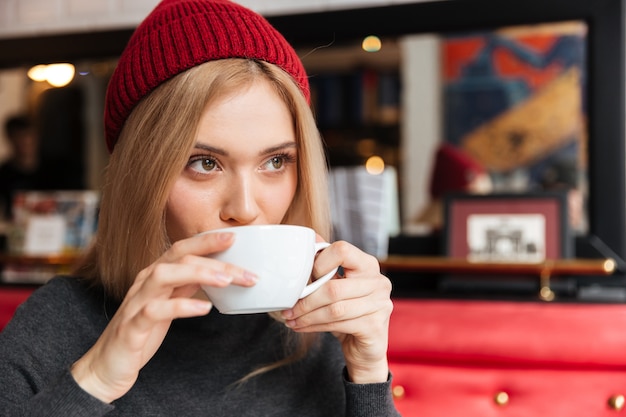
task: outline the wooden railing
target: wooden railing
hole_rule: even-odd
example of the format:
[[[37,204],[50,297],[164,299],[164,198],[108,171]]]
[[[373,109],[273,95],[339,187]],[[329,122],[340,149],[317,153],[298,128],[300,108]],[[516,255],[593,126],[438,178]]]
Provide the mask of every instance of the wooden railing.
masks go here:
[[[547,260],[537,263],[471,262],[465,259],[458,258],[392,255],[379,260],[382,271],[411,272],[429,272],[475,274],[493,274],[536,275],[540,280],[539,298],[546,301],[552,301],[555,295],[550,286],[550,277],[564,275],[610,275],[614,273],[616,268],[616,262],[612,259],[561,259]],[[42,256],[28,256],[9,254],[0,254],[0,265],[8,265],[6,264],[29,266],[47,265],[52,266],[70,266],[77,261],[79,254],[65,254]]]
[[[72,268],[79,258],[80,254],[76,253],[69,253],[35,256],[31,255],[0,253],[0,270],[1,274],[0,284],[23,285],[40,285],[44,283],[55,275],[71,273]]]
[[[68,266],[77,261],[79,255],[75,254],[60,254],[36,256],[30,255],[10,254],[0,253],[0,265],[6,264],[21,265],[25,266],[32,265]]]
[[[616,268],[616,262],[612,259],[561,259],[547,260],[537,263],[471,262],[465,259],[457,258],[393,255],[379,261],[383,271],[460,273],[465,274],[499,274],[536,275],[540,280],[539,298],[545,301],[552,301],[555,295],[550,286],[550,277],[564,275],[610,275],[614,273]]]

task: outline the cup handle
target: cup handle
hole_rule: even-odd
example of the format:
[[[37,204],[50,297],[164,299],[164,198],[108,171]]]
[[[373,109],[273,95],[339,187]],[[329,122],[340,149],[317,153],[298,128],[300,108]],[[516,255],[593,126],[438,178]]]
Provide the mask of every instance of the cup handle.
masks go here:
[[[330,280],[336,273],[338,271],[338,267],[336,267],[328,273],[313,282],[305,287],[298,299],[304,298],[318,289],[324,284]],[[325,248],[331,245],[327,242],[319,242],[315,244],[315,251],[316,253]]]

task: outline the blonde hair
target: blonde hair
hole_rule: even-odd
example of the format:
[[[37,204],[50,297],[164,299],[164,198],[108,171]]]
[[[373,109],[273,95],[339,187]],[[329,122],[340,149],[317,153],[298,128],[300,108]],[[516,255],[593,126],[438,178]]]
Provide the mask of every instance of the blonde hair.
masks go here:
[[[309,106],[297,85],[289,75],[277,66],[263,61],[243,59],[224,59],[205,63],[187,70],[159,86],[139,103],[126,121],[108,165],[103,186],[97,236],[93,245],[75,271],[76,275],[86,278],[96,285],[102,285],[108,295],[118,300],[123,299],[138,273],[159,258],[170,246],[165,223],[166,203],[173,184],[184,168],[191,148],[195,142],[197,126],[204,110],[219,98],[246,88],[260,78],[268,80],[292,113],[298,149],[298,184],[294,198],[284,218],[283,223],[309,226],[326,239],[330,238],[331,226],[326,179],[327,166],[322,142]],[[314,339],[305,335],[300,342],[300,347],[293,357],[303,356]],[[269,368],[291,361],[287,359]]]

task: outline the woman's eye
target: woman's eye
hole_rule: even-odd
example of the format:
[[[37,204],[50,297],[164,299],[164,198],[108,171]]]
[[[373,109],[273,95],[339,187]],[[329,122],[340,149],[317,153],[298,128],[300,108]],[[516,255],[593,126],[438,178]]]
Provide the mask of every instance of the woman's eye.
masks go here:
[[[207,171],[210,171],[216,168],[216,161],[212,159],[203,159],[201,160],[202,166],[202,168]]]
[[[193,160],[189,163],[189,167],[198,172],[210,172],[216,170],[218,166],[216,159],[211,158],[203,157],[205,158],[200,158]]]
[[[265,163],[263,167],[265,169],[273,171],[280,171],[286,169],[286,165],[296,162],[295,156],[288,154],[280,154],[270,157]]]
[[[272,157],[269,161],[269,163],[273,169],[281,169],[284,164],[284,158],[279,156],[274,156],[276,157]]]

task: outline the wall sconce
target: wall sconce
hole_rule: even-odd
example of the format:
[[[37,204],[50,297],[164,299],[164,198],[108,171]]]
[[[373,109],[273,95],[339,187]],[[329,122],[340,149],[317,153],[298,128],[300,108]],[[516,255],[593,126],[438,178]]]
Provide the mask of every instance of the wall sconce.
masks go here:
[[[61,87],[65,86],[71,82],[75,74],[75,68],[72,64],[66,63],[58,63],[60,64],[38,65],[31,68],[28,72],[29,79],[39,82],[46,81],[51,85],[55,87]]]

